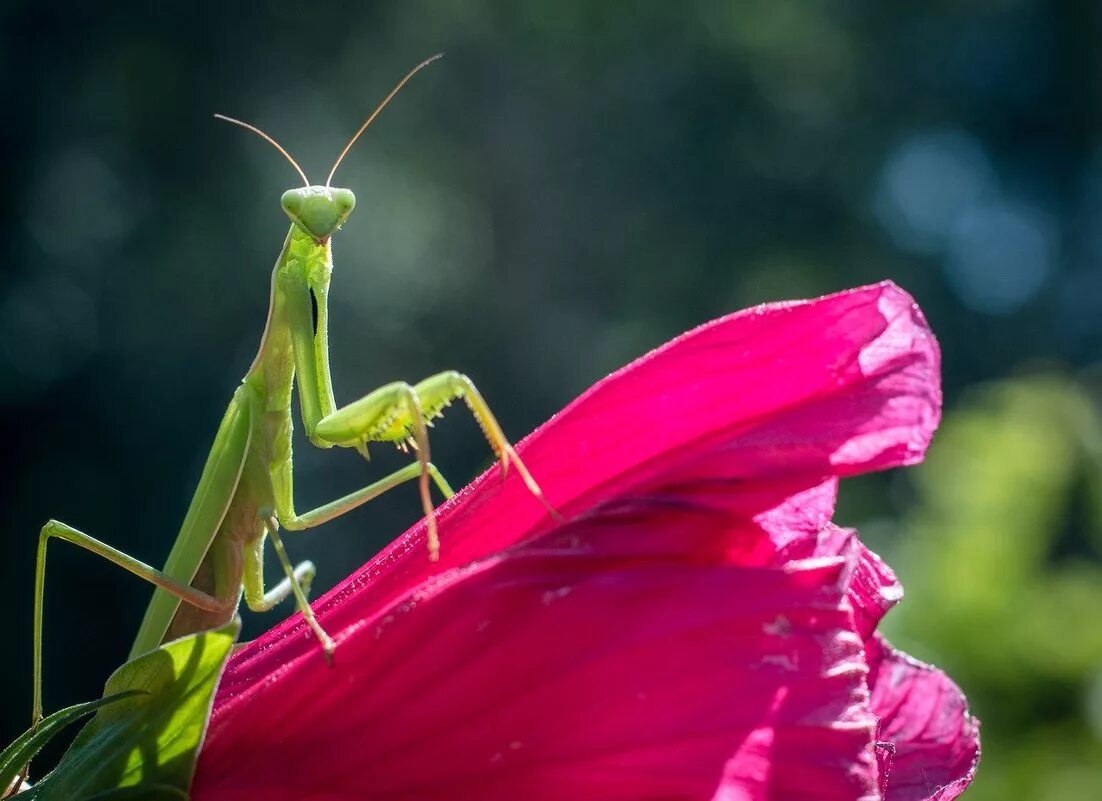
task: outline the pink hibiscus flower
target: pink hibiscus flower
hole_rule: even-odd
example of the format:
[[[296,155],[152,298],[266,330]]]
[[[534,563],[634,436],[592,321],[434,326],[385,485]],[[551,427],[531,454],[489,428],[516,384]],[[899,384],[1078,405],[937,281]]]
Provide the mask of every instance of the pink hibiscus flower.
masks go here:
[[[726,317],[689,332],[598,383],[524,441],[518,450],[566,521],[552,520],[518,480],[491,469],[440,509],[441,561],[427,560],[424,524],[417,525],[316,604],[318,618],[339,644],[332,669],[297,615],[233,657],[220,687],[193,789],[195,801],[308,799],[312,801],[447,799],[451,801],[706,799],[720,801],[867,799],[948,801],[968,786],[978,759],[978,731],[959,690],[942,674],[895,651],[873,630],[902,592],[891,571],[850,532],[831,524],[838,477],[921,460],[940,415],[939,352],[913,299],[887,282],[811,301],[766,305]]]

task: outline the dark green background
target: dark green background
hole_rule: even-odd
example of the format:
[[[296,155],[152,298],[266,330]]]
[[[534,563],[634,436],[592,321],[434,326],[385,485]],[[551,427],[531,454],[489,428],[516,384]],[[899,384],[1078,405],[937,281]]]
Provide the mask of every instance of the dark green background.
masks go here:
[[[26,724],[30,703],[30,615],[36,530],[53,515],[154,563],[165,557],[226,400],[254,354],[264,319],[269,270],[287,226],[277,198],[297,181],[280,156],[254,137],[209,118],[217,110],[268,129],[317,181],[360,121],[409,66],[440,49],[448,56],[409,85],[345,161],[336,181],[356,190],[360,205],[337,241],[331,340],[338,397],[346,402],[384,382],[456,366],[475,378],[511,435],[520,437],[605,373],[698,322],[764,300],[808,296],[891,277],[917,296],[944,346],[947,420],[926,468],[848,483],[839,517],[860,527],[900,572],[909,594],[887,627],[918,656],[939,662],[963,684],[985,725],[985,762],[970,798],[1072,801],[1102,796],[1102,562],[1098,361],[1102,355],[1101,7],[1090,1],[1003,0],[908,3],[777,0],[630,4],[605,2],[188,3],[72,5],[7,1],[0,12],[3,96],[0,270],[0,423],[3,427],[4,740]],[[63,546],[54,548],[47,597],[46,701],[49,708],[93,697],[125,653],[149,590],[97,559]],[[318,562],[324,590],[417,517],[415,493],[406,491],[288,544]],[[369,468],[354,455],[303,449],[297,460],[301,507],[352,488],[398,460],[384,450]],[[434,431],[437,462],[460,484],[489,462],[475,426],[460,412]],[[251,636],[280,618],[281,613],[245,620]]]

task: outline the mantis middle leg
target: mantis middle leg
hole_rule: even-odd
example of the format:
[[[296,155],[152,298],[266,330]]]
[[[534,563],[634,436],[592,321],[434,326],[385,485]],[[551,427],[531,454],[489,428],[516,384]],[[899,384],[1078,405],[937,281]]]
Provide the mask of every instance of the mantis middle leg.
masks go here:
[[[290,595],[294,595],[296,604],[320,642],[327,659],[331,658],[336,645],[318,622],[307,599],[310,584],[315,574],[314,565],[307,561],[293,568],[279,534],[280,519],[277,514],[266,523],[267,531],[285,576],[275,587],[265,592],[263,574],[263,538],[258,538],[245,553],[244,596],[247,606],[254,611],[267,611]],[[319,525],[335,518],[422,474],[421,466],[415,463],[402,468],[370,485],[301,515],[294,514],[292,505],[290,514],[285,519],[289,530],[299,530]],[[427,471],[446,499],[455,493],[434,465],[428,463]]]

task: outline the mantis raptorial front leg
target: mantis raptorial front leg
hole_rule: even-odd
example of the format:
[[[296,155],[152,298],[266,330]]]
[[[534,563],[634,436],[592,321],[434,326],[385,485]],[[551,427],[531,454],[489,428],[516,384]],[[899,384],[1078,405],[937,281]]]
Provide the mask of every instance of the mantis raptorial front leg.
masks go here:
[[[393,442],[402,446],[408,444],[414,448],[422,465],[421,491],[428,521],[428,544],[432,560],[439,556],[439,541],[431,510],[427,481],[430,476],[440,484],[441,478],[428,460],[428,439],[426,429],[455,400],[464,399],[502,465],[503,473],[507,473],[510,464],[514,465],[533,494],[546,504],[540,489],[507,439],[485,401],[469,378],[455,371],[448,371],[434,375],[413,386],[401,381],[389,384],[323,418],[316,427],[316,434],[332,443],[355,448],[365,454],[367,442]],[[294,515],[290,497],[281,521],[288,529],[306,528],[326,521],[364,501],[354,495],[302,515]],[[441,489],[449,498],[452,493],[441,485]]]
[[[544,497],[541,490],[512,446],[506,438],[501,428],[481,394],[468,377],[455,371],[447,371],[432,376],[417,384],[415,388],[429,421],[443,415],[443,410],[455,400],[463,399],[479,424],[491,447],[501,462],[503,476],[507,475],[510,465],[514,466],[529,490],[553,515],[558,515]]]

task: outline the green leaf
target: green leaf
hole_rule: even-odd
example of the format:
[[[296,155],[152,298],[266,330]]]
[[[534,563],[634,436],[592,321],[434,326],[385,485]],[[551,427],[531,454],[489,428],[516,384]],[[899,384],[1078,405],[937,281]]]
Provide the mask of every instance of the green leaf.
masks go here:
[[[238,619],[222,628],[184,637],[125,664],[109,678],[104,695],[137,691],[142,693],[99,709],[95,718],[82,729],[57,767],[26,794],[27,801],[115,801],[178,801],[187,797],[199,748],[204,737],[215,690],[239,629]]]
[[[19,774],[46,743],[74,722],[104,706],[141,694],[139,690],[128,690],[92,701],[65,708],[46,717],[37,726],[33,727],[20,736],[0,754],[0,788],[10,788]]]
[[[130,786],[107,791],[90,796],[84,801],[188,801],[189,797],[187,793],[178,788],[157,784],[143,785],[137,786]]]

